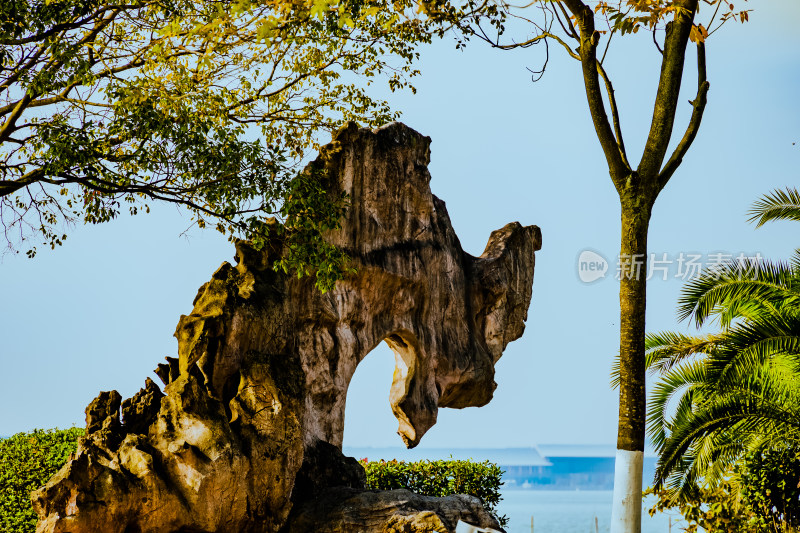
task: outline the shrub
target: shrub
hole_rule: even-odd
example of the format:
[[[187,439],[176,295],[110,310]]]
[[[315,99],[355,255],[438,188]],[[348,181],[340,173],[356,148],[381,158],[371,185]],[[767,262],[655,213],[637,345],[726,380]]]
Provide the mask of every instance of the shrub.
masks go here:
[[[688,524],[683,530],[687,533],[695,533],[702,530],[708,533],[767,533],[762,529],[750,521],[755,517],[750,510],[741,505],[735,491],[729,480],[712,487],[700,487],[686,493],[682,499],[676,502],[673,498],[674,494],[668,490],[655,491],[651,488],[646,491],[644,495],[653,494],[657,497],[657,501],[649,511],[651,516],[658,512],[677,510]]]
[[[757,451],[747,455],[741,465],[736,468],[736,473],[740,487],[742,504],[753,512],[759,524],[763,524],[765,530],[774,531],[795,531],[800,525],[800,451],[797,447],[784,445]]]
[[[406,462],[394,460],[388,461],[370,461],[362,459],[366,472],[368,489],[381,490],[407,489],[422,495],[441,497],[456,494],[466,494],[478,497],[482,500],[484,508],[497,519],[504,528],[509,521],[506,516],[498,516],[495,508],[501,499],[500,492],[502,470],[496,465],[487,461],[481,463],[461,460],[449,460]]]
[[[669,509],[677,509],[688,523],[685,531],[689,533],[696,532],[701,528],[708,533],[786,533],[798,531],[800,524],[800,449],[794,446],[782,445],[753,452],[739,461],[725,477],[724,481],[714,486],[695,487],[677,502],[670,490],[653,491],[649,488],[646,494],[655,494],[658,499],[650,514]]]
[[[30,493],[42,486],[61,468],[76,449],[78,438],[84,434],[83,428],[73,428],[65,430],[35,430],[29,433],[19,433],[9,438],[0,439],[0,533],[34,533],[37,518],[31,506]]]

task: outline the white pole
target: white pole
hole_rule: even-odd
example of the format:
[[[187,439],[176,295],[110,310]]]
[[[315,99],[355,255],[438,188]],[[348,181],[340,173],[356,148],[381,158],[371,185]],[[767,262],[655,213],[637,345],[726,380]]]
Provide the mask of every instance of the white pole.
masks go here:
[[[610,533],[641,533],[642,483],[643,452],[623,450],[618,449],[616,453],[612,512]]]

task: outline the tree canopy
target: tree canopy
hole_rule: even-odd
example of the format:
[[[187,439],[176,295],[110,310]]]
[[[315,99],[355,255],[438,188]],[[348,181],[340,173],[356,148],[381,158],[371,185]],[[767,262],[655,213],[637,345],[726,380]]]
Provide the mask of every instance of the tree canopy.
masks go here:
[[[302,273],[323,265],[321,272],[338,272],[343,259],[334,249],[325,247],[319,235],[336,225],[346,199],[327,197],[321,176],[306,176],[301,183],[293,182],[308,154],[330,132],[349,120],[377,126],[396,117],[385,102],[371,98],[366,87],[382,75],[393,89],[405,87],[414,73],[415,45],[431,38],[418,16],[407,16],[411,2],[379,0],[221,1],[204,0],[11,0],[0,5],[0,222],[8,247],[34,255],[39,244],[57,246],[67,237],[63,226],[75,221],[100,224],[123,212],[149,211],[152,201],[170,202],[187,208],[198,226],[212,225],[229,236],[249,238],[259,246],[271,232],[280,232],[293,243],[295,263],[282,265]],[[267,216],[276,216],[281,224],[268,224]],[[332,282],[320,276],[323,287]]]

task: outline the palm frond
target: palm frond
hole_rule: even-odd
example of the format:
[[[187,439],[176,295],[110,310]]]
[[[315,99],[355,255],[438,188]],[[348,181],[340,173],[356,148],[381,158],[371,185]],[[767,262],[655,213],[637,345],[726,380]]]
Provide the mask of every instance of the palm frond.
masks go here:
[[[787,444],[800,445],[800,248],[787,262],[775,262],[757,258],[726,262],[708,269],[685,285],[678,303],[678,315],[681,320],[691,319],[698,328],[713,320],[719,320],[720,332],[702,336],[665,332],[647,334],[645,344],[646,366],[649,372],[661,376],[648,395],[647,433],[660,454],[654,484],[657,489],[665,488],[677,499],[695,493],[700,484],[713,484],[729,476],[735,463],[750,452]],[[751,211],[751,220],[761,225],[770,220],[800,220],[800,192],[794,188],[773,191],[756,202]],[[617,361],[614,378],[619,379],[619,365]]]
[[[614,391],[619,387],[621,379],[621,362],[619,353],[617,353],[613,359],[611,368],[610,373],[610,386]]]
[[[746,323],[738,324],[722,334],[721,347],[707,358],[708,380],[718,386],[723,386],[726,381],[737,381],[753,374],[775,357],[785,357],[795,362],[796,368],[800,371],[800,317],[788,314],[766,318],[761,317]]]
[[[734,318],[741,315],[734,310],[747,310],[749,315],[753,315],[754,308],[769,312],[775,312],[775,307],[787,302],[800,303],[800,270],[787,263],[763,260],[746,259],[742,261],[731,261],[718,265],[714,270],[706,270],[698,277],[689,281],[682,290],[678,303],[678,318],[680,322],[693,316],[696,327],[702,327],[709,317],[719,315],[722,319],[722,327],[728,326]]]
[[[756,227],[760,227],[765,223],[772,220],[791,220],[800,221],[800,193],[799,189],[787,187],[786,189],[777,189],[765,195],[753,204],[748,214],[750,217],[747,221],[756,223]]]
[[[656,450],[661,450],[674,424],[680,424],[683,419],[691,414],[694,394],[699,384],[704,383],[706,370],[701,362],[695,362],[685,364],[674,368],[664,376],[653,388],[649,395],[646,422],[648,435]],[[670,418],[668,410],[670,403],[677,397],[679,401],[674,416]]]
[[[697,406],[693,413],[677,424],[673,424],[673,430],[662,446],[656,473],[656,486],[668,485],[677,490],[685,490],[687,484],[692,484],[700,477],[724,469],[725,463],[736,459],[736,454],[728,453],[736,448],[731,445],[721,449],[720,442],[731,442],[735,439],[744,444],[769,440],[773,442],[800,441],[800,399],[784,386],[784,382],[765,370],[746,381],[710,397],[704,405]]]
[[[652,373],[663,373],[669,371],[674,366],[695,355],[709,355],[714,353],[719,349],[720,339],[717,335],[691,336],[674,332],[648,333],[645,338],[645,366]]]

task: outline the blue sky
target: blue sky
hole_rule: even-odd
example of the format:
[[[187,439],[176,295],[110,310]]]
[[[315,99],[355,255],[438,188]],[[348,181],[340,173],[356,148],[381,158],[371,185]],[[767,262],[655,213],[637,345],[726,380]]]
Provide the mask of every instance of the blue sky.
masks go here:
[[[553,46],[546,76],[532,84],[526,67],[540,68],[542,49],[500,53],[474,41],[462,53],[448,39],[423,50],[417,95],[376,90],[403,112],[403,121],[432,139],[432,191],[444,200],[465,250],[480,255],[490,232],[513,220],[541,226],[543,234],[526,334],[508,347],[497,366],[495,399],[486,407],[440,411],[438,424],[423,438],[422,447],[498,447],[553,443],[615,443],[618,398],[608,385],[609,366],[617,349],[618,301],[613,263],[608,278],[586,285],[577,278],[576,259],[588,247],[610,259],[618,252],[619,204],[590,121],[578,64]],[[62,249],[42,251],[35,259],[6,255],[0,265],[0,436],[34,428],[83,426],[83,409],[99,390],[117,389],[125,398],[135,393],[163,357],[177,353],[173,332],[180,314],[189,313],[195,292],[224,260],[232,261],[233,247],[212,230],[180,235],[190,221],[171,206],[159,206],[150,214],[124,218],[103,226],[76,226]],[[794,0],[752,1],[751,23],[726,27],[708,41],[709,101],[701,131],[686,159],[655,205],[649,242],[651,251],[672,259],[683,253],[758,253],[771,258],[786,258],[800,243],[797,223],[776,223],[757,230],[745,221],[748,208],[763,193],[800,182],[800,35],[792,25],[800,18],[800,3]],[[638,162],[649,124],[660,58],[648,38],[639,36],[612,44],[606,66],[615,83],[629,157]],[[356,372],[348,397],[344,444],[352,446],[401,446],[387,400],[394,358],[384,345],[370,353]],[[676,322],[674,310],[681,279],[649,281],[648,330],[688,328]],[[676,131],[682,134],[695,90],[694,57],[690,52]]]

